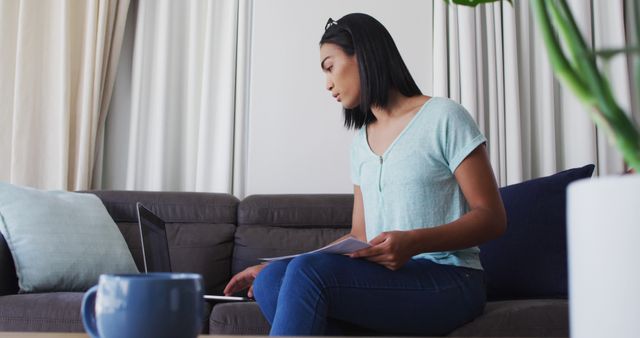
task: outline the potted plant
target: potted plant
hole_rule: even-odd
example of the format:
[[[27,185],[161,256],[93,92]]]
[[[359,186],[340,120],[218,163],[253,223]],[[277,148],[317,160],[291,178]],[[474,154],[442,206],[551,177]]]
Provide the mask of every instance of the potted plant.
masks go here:
[[[640,236],[640,174],[583,180],[570,184],[567,195],[570,327],[572,337],[637,337],[640,330],[640,271],[636,268],[640,255],[636,246]],[[603,130],[622,155],[631,172],[640,173],[640,130],[617,103],[606,76],[598,68],[597,57],[607,58],[620,53],[628,53],[632,59],[635,88],[633,98],[636,107],[640,106],[640,45],[638,41],[640,34],[640,0],[626,0],[628,20],[627,30],[635,40],[620,48],[596,51],[587,45],[565,0],[531,0],[536,23],[542,35],[555,76],[588,108],[592,119],[599,128]],[[474,6],[492,0],[452,0],[457,4]]]
[[[625,177],[607,177],[576,182],[569,186],[567,196],[567,208],[569,280],[570,328],[573,337],[636,337],[640,331],[640,272],[635,267],[640,256],[636,247],[636,242],[640,237],[640,175],[629,175]],[[596,57],[638,51],[634,46],[623,46],[616,50],[595,51],[588,46],[577,27],[570,9],[564,0],[551,1],[532,0],[536,21],[542,33],[555,74],[589,109],[593,120],[599,128],[603,129],[621,153],[627,165],[636,172],[640,172],[640,131],[616,101],[606,78],[597,66]],[[635,23],[630,26],[637,39],[640,30],[640,23],[637,19],[640,4],[635,0],[628,2],[627,12]],[[638,55],[634,54],[635,92],[640,88],[640,72]],[[633,97],[637,104],[637,91]]]

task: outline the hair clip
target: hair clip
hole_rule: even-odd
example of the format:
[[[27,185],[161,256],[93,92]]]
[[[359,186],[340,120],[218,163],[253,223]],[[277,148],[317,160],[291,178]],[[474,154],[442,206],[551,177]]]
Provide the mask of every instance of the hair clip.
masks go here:
[[[330,27],[334,25],[336,25],[339,23],[331,18],[329,18],[325,26],[325,30],[326,30]]]

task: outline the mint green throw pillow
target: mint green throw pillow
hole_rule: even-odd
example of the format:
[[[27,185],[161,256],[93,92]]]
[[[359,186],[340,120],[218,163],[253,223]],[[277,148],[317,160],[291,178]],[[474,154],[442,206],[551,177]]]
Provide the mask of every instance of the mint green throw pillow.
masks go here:
[[[21,293],[60,291],[84,291],[98,282],[99,275],[105,273],[139,273],[122,235],[99,198],[92,194],[78,193],[62,191],[44,191],[0,182],[0,231],[5,238],[14,260]]]

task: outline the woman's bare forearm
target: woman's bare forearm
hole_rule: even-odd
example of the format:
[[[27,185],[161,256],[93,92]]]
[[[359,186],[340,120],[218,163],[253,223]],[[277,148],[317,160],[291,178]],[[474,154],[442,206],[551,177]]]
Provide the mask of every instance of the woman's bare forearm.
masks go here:
[[[454,222],[431,228],[411,230],[413,239],[411,246],[411,250],[416,254],[428,252],[450,251],[463,249],[475,246],[498,237],[503,234],[506,229],[506,220],[498,213],[496,213],[489,209],[478,208],[469,212]]]

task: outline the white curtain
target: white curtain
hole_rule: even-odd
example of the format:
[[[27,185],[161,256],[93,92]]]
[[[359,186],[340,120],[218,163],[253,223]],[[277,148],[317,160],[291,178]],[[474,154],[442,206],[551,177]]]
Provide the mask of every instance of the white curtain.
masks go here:
[[[238,0],[199,1],[139,0],[137,6],[135,18],[130,21],[132,29],[129,39],[131,55],[123,55],[124,62],[119,72],[111,110],[108,117],[101,172],[96,174],[95,188],[116,189],[232,192],[234,152],[234,114],[236,102],[236,68],[238,24]]]
[[[512,184],[528,179],[551,174],[561,170],[590,163],[596,164],[600,175],[617,174],[623,172],[623,162],[617,151],[609,145],[603,134],[596,129],[584,107],[554,79],[542,40],[527,1],[519,0],[483,5],[473,8],[448,4],[435,0],[434,5],[434,66],[433,83],[434,95],[448,96],[464,105],[472,114],[487,137],[491,163],[500,185]],[[587,39],[595,43],[595,48],[622,46],[625,38],[622,0],[601,0],[591,1],[571,0],[570,4],[579,25]],[[612,86],[624,108],[630,108],[630,90],[626,59],[622,55],[607,65],[607,72],[613,76]]]
[[[110,99],[129,4],[129,0],[61,0],[51,1],[29,0],[0,1],[0,101],[0,159],[0,180],[39,188],[76,190],[89,188],[92,178],[96,141],[101,130]]]

